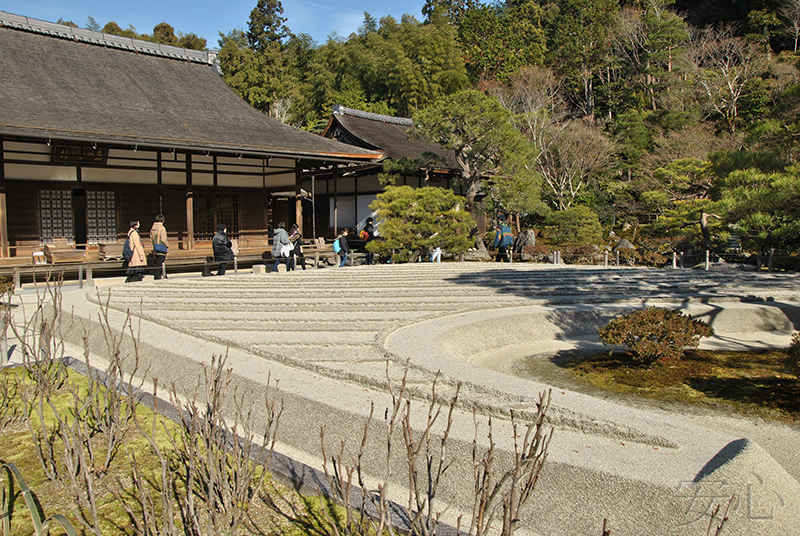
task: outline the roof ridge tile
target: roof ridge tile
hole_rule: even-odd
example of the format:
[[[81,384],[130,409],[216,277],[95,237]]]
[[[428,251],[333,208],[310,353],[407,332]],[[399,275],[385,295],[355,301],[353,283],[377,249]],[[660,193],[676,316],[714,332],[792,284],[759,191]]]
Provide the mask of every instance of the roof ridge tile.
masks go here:
[[[93,45],[108,46],[158,56],[212,65],[216,64],[216,55],[205,51],[194,50],[99,32],[35,19],[6,12],[0,10],[0,27],[4,27],[78,41]]]

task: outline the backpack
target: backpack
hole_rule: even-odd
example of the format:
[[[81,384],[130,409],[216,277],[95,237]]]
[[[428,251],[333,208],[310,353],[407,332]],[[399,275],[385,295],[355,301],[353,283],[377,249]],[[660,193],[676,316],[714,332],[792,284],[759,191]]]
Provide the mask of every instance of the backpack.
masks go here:
[[[338,254],[341,250],[339,239],[335,239],[332,246],[333,248],[333,252]]]
[[[369,239],[369,233],[365,230],[362,229],[359,234],[359,237],[362,241],[367,242]]]
[[[123,259],[127,261],[131,260],[133,255],[133,251],[130,245],[130,235],[126,240],[123,246],[123,250],[122,253]]]

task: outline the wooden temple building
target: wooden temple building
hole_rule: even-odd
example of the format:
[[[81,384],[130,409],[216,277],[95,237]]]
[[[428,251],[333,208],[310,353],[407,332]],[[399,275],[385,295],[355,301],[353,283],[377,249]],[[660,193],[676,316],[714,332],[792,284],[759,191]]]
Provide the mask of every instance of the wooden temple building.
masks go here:
[[[398,186],[407,185],[414,187],[435,186],[452,189],[460,195],[465,194],[458,180],[460,172],[452,151],[447,151],[440,146],[408,137],[408,131],[414,127],[412,119],[366,112],[336,105],[322,136],[362,149],[381,152],[385,158],[397,160],[406,159],[415,163],[414,169],[399,178]],[[336,169],[338,180],[325,180],[322,187],[315,188],[319,200],[322,193],[327,199],[327,212],[330,217],[328,224],[333,227],[344,228],[354,228],[362,226],[364,220],[372,213],[368,206],[383,189],[377,177],[382,170],[382,163],[374,162],[348,168],[344,170]],[[310,188],[308,181],[303,182],[303,189]],[[321,175],[326,179],[332,178],[329,173]]]
[[[360,207],[380,189],[377,178],[352,182],[347,170],[373,168],[384,151],[311,134],[269,118],[243,101],[223,80],[214,54],[119,37],[0,12],[0,258],[23,261],[47,244],[62,243],[87,252],[125,238],[130,220],[140,220],[143,237],[156,215],[163,212],[173,249],[190,250],[209,243],[218,223],[224,223],[234,239],[266,243],[277,220],[303,225],[305,237],[323,236],[331,231],[328,197]],[[318,186],[321,203],[310,195],[313,186]]]

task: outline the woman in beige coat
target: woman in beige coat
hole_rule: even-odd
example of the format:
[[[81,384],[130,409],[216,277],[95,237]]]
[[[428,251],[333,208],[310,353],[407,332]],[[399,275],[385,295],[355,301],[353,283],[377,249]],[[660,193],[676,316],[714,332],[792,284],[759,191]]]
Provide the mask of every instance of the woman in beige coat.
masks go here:
[[[141,281],[147,265],[146,257],[139,233],[139,221],[131,220],[128,235],[129,245],[132,251],[132,256],[128,263],[128,267],[126,273],[127,277],[125,282]]]

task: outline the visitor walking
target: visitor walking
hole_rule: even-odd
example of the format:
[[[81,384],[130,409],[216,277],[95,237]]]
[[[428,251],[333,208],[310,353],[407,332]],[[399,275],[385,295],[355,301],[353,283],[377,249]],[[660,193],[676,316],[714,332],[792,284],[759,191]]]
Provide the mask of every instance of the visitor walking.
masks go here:
[[[349,233],[348,229],[343,229],[341,235],[337,238],[339,241],[340,250],[339,254],[341,257],[339,267],[344,267],[347,260],[348,255],[351,251],[347,239]]]
[[[132,252],[131,257],[128,261],[128,266],[126,272],[126,283],[142,281],[147,264],[145,253],[138,230],[140,225],[139,221],[135,220],[131,220],[127,238],[128,246]]]
[[[374,253],[370,252],[366,247],[368,243],[375,239],[374,232],[373,221],[373,217],[367,217],[365,225],[361,233],[361,237],[364,242],[366,257],[365,263],[369,265],[373,264]]]
[[[217,226],[217,232],[212,239],[212,244],[215,262],[219,262],[219,267],[217,276],[225,275],[227,264],[227,262],[234,260],[234,254],[232,248],[232,244],[227,235],[227,229],[225,224],[219,223]]]
[[[291,242],[285,228],[285,224],[282,220],[273,231],[273,245],[272,254],[275,259],[275,261],[272,272],[278,272],[278,268],[281,258],[285,258],[286,267],[288,272],[290,269]]]
[[[510,262],[508,254],[508,248],[513,248],[513,243],[514,239],[510,228],[505,221],[505,217],[501,215],[499,218],[499,223],[496,230],[493,246],[498,250],[495,260],[497,262]]]
[[[158,214],[155,219],[150,231],[150,235],[153,246],[155,260],[154,279],[159,281],[162,277],[163,267],[169,246],[167,234],[164,224],[165,219],[163,214]],[[163,277],[166,278],[166,273]]]
[[[299,258],[302,269],[306,270],[304,255],[302,248],[302,235],[299,228],[299,225],[295,223],[292,226],[289,238],[293,245],[292,251],[293,269],[296,269],[297,265],[297,259]]]

